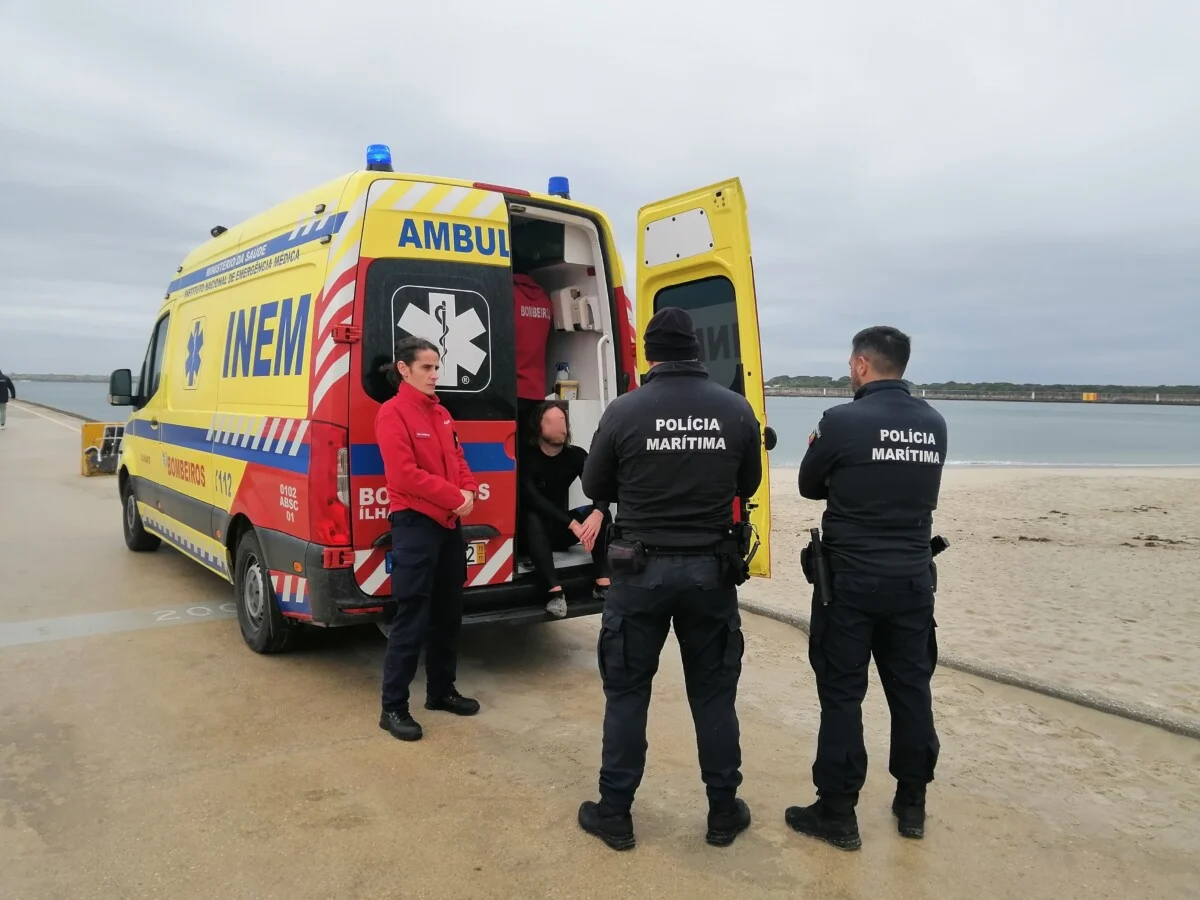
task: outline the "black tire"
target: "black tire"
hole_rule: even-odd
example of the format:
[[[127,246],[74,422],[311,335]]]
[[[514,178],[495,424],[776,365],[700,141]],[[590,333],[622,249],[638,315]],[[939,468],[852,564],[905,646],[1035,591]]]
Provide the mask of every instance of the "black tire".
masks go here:
[[[147,552],[157,550],[161,544],[161,538],[146,531],[137,507],[137,502],[132,483],[127,483],[122,493],[122,520],[125,543],[130,550],[136,552]]]
[[[294,645],[299,626],[287,620],[280,612],[268,569],[257,537],[253,529],[247,529],[238,542],[235,560],[235,601],[240,628],[245,643],[255,652],[265,654],[285,652]]]

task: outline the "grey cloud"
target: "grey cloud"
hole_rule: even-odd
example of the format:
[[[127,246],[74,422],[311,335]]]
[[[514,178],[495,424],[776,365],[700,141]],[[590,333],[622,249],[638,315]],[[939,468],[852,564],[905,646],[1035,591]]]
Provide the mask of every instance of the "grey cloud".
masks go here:
[[[888,321],[914,334],[913,378],[1160,382],[1184,380],[1197,325],[1200,118],[1192,98],[1200,9],[1176,3],[1007,4],[993,7],[931,2],[804,9],[744,0],[733,17],[724,1],[626,0],[571,11],[553,0],[460,4],[452,16],[435,6],[360,0],[312,14],[282,0],[211,0],[203,9],[130,0],[104,6],[69,0],[52,7],[10,3],[0,11],[7,56],[0,82],[7,108],[0,129],[0,182],[8,214],[0,223],[0,367],[103,372],[140,359],[156,306],[177,265],[215,223],[230,224],[361,164],[363,147],[374,140],[391,143],[398,169],[542,188],[549,175],[570,175],[575,197],[605,209],[616,227],[628,276],[633,276],[636,209],[649,200],[739,175],[749,198],[766,373],[842,373],[849,337],[862,325]]]

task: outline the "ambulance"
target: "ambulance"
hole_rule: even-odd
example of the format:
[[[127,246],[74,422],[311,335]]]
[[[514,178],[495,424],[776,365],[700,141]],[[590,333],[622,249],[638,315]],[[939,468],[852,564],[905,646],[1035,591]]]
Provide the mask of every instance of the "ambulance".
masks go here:
[[[386,375],[397,339],[411,334],[431,339],[443,352],[439,397],[455,419],[466,459],[480,486],[473,512],[463,520],[467,561],[464,625],[548,621],[544,593],[523,553],[517,522],[516,369],[514,347],[514,272],[530,274],[553,300],[553,329],[546,347],[548,397],[564,392],[557,373],[565,365],[568,413],[575,443],[587,449],[606,405],[636,385],[646,365],[637,336],[664,305],[686,308],[697,323],[704,361],[714,379],[747,397],[765,429],[765,404],[746,204],[737,178],[646,206],[638,212],[635,304],[630,299],[613,229],[603,212],[572,200],[566,178],[550,178],[546,194],[486,183],[396,174],[386,145],[370,145],[364,166],[231,228],[220,226],[176,270],[154,324],[139,375],[121,368],[110,375],[109,403],[131,407],[117,471],[125,542],[132,551],[151,551],[164,542],[233,585],[242,638],[257,653],[285,651],[304,625],[335,626],[382,621],[391,589],[388,497],[373,425],[377,408],[395,392]],[[556,556],[573,616],[600,612],[590,590],[594,578],[589,554],[579,548]],[[770,577],[769,486],[767,477],[746,511],[760,539],[751,575]],[[573,487],[572,505],[586,503],[578,482]],[[766,429],[762,461],[775,440]]]

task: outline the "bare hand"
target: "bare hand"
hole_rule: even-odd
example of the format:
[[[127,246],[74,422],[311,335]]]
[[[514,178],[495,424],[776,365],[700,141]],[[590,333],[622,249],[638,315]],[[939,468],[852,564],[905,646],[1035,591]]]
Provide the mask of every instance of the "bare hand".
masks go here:
[[[599,535],[599,530],[603,520],[603,515],[598,511],[593,511],[585,520],[581,527],[579,536],[580,542],[586,550],[590,553],[593,549],[595,542]]]
[[[473,508],[474,500],[474,494],[469,491],[459,489],[463,499],[463,505],[453,511],[456,516],[462,517],[470,514]]]

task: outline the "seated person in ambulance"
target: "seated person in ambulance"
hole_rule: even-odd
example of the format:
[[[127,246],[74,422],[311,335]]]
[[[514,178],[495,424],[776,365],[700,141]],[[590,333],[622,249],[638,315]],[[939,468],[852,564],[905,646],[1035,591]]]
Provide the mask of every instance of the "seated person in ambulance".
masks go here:
[[[588,454],[582,447],[572,445],[567,417],[562,404],[545,400],[534,413],[531,426],[537,430],[530,440],[531,448],[523,454],[520,475],[520,489],[524,543],[536,570],[548,587],[549,599],[546,609],[553,615],[563,618],[567,611],[565,596],[554,562],[553,553],[565,551],[578,543],[591,554],[596,573],[593,597],[603,601],[610,583],[607,567],[607,535],[610,518],[607,502],[569,509],[569,488],[582,473]]]
[[[518,430],[526,428],[535,408],[547,398],[547,346],[553,321],[551,300],[542,287],[527,274],[519,273],[513,276],[515,336],[515,351],[517,374],[517,412]],[[523,444],[522,435],[518,434],[518,442]]]

